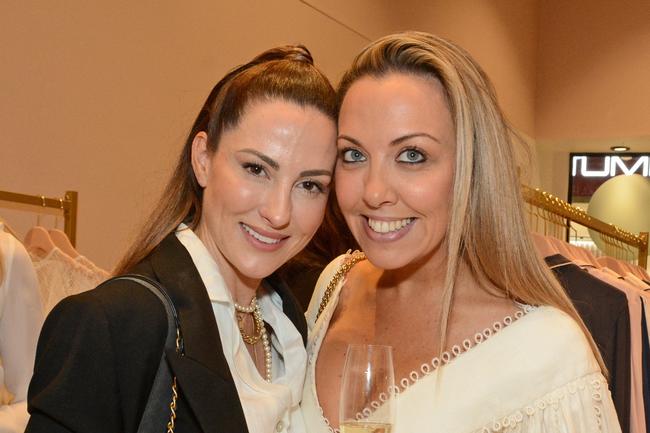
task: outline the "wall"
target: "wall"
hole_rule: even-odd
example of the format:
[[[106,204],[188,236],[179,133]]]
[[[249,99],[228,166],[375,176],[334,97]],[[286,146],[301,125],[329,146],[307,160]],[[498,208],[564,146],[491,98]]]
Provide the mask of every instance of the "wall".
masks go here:
[[[426,31],[455,41],[469,52],[483,67],[495,85],[499,100],[506,114],[516,128],[528,135],[533,135],[535,128],[535,105],[538,10],[538,0],[520,0],[516,2],[509,0],[436,0],[423,2],[419,0],[403,0],[399,2],[385,0],[365,1],[369,8],[349,11],[349,0],[308,0],[311,4],[368,38],[373,39],[388,33],[405,30],[417,30]]]
[[[78,249],[103,267],[112,267],[158,196],[182,143],[185,134],[212,86],[229,68],[246,61],[262,50],[275,45],[300,42],[307,45],[328,75],[336,78],[366,41],[305,4],[293,0],[228,2],[198,1],[187,3],[143,1],[136,2],[114,1],[89,2],[70,0],[61,2],[38,1],[3,2],[0,8],[0,64],[0,129],[2,133],[0,148],[0,189],[39,195],[58,196],[68,189],[80,191]],[[0,209],[5,218],[22,234],[37,219],[28,213],[16,218]]]
[[[650,81],[647,76],[650,69],[650,3],[646,0],[627,0],[618,2],[609,0],[548,0],[540,3],[540,44],[538,62],[536,113],[537,125],[535,133],[539,140],[591,139],[650,136]]]
[[[540,1],[539,46],[537,84],[535,109],[537,149],[541,188],[562,198],[568,198],[569,152],[609,152],[612,145],[627,144],[634,152],[650,152],[650,81],[647,76],[650,68],[650,4],[647,0],[627,0],[620,2],[605,0],[579,0],[568,2],[560,0]]]
[[[499,101],[508,118],[517,129],[528,135],[533,135],[535,131],[535,115],[534,111],[537,45],[538,0],[520,0],[515,2],[508,0],[459,0],[450,1],[415,2],[420,8],[412,17],[412,27],[435,33],[453,40],[469,51],[483,67],[495,85]]]
[[[235,2],[200,0],[185,3],[145,0],[138,2],[115,1],[85,2],[78,0],[53,1],[1,2],[0,7],[0,63],[0,129],[2,133],[0,148],[0,189],[39,195],[58,196],[68,189],[80,191],[78,250],[106,268],[112,267],[158,196],[188,129],[210,88],[228,69],[270,46],[298,42],[306,44],[329,77],[335,82],[356,53],[371,39],[397,30],[422,29],[456,40],[478,58],[494,81],[502,104],[516,127],[531,135],[534,129],[534,71],[537,1],[473,0],[423,2],[408,0],[399,3],[386,0],[309,0],[247,0]],[[23,233],[38,221],[33,215],[0,211],[16,230]],[[55,221],[43,220],[43,224],[52,226]]]

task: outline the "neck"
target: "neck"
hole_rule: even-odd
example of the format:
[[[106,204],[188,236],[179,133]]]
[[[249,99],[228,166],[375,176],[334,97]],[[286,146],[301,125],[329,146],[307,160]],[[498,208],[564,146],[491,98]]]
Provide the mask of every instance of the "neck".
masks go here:
[[[377,289],[385,293],[395,290],[402,297],[414,299],[412,296],[418,296],[429,295],[435,298],[439,298],[442,294],[447,271],[447,260],[442,258],[442,254],[437,254],[434,252],[429,256],[417,261],[411,262],[401,268],[379,270],[381,275],[377,282]]]
[[[199,223],[195,231],[195,233],[203,243],[210,254],[217,264],[220,273],[234,301],[242,305],[249,305],[253,297],[255,297],[259,288],[261,287],[261,279],[248,277],[242,274],[237,268],[232,265],[221,252],[219,246],[214,240],[204,225]]]
[[[388,296],[402,298],[411,302],[416,299],[429,304],[439,304],[442,299],[446,281],[448,261],[439,256],[433,257],[417,262],[413,262],[404,267],[398,269],[386,270],[377,269],[381,274],[377,281],[377,290],[387,294],[394,290],[395,294]],[[487,282],[480,284],[467,263],[461,258],[458,262],[458,268],[454,282],[454,299],[461,299],[474,298],[481,292],[487,293],[485,289],[493,287]]]

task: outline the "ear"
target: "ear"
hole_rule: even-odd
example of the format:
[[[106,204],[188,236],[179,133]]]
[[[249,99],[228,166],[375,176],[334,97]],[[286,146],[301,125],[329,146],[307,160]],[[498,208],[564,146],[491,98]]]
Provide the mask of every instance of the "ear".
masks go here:
[[[208,136],[203,130],[202,132],[197,133],[193,140],[192,144],[191,159],[193,170],[196,178],[200,186],[205,188],[208,181],[208,175],[210,167],[212,153],[208,150]]]

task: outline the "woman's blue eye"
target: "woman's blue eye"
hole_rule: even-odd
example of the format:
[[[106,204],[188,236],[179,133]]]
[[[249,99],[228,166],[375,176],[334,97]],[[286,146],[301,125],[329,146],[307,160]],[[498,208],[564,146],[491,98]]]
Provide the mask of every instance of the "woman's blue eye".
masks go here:
[[[400,162],[413,163],[417,163],[424,162],[426,158],[423,153],[415,149],[406,149],[399,154],[397,160]]]
[[[342,160],[345,162],[360,162],[365,161],[365,157],[362,152],[356,149],[344,149],[342,153],[341,152]]]

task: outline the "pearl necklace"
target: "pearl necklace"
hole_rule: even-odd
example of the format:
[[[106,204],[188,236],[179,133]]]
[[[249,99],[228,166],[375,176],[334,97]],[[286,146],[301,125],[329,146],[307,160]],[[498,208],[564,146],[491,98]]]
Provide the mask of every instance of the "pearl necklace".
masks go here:
[[[238,325],[243,341],[248,344],[254,345],[261,339],[265,356],[265,380],[270,383],[272,380],[272,355],[268,335],[263,320],[260,307],[257,302],[257,298],[253,297],[249,306],[245,307],[240,305],[236,302],[234,304],[235,310],[240,313],[251,314],[253,315],[254,325],[254,335],[248,335],[243,328],[243,318],[238,315]]]

